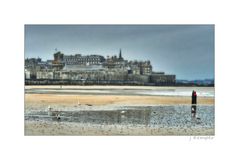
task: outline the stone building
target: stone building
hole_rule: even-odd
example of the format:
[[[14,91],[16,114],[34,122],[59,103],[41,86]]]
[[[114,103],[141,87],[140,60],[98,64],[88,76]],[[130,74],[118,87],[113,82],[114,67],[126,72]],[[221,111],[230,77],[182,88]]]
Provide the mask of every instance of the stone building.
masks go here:
[[[63,60],[64,54],[59,51],[60,52],[56,52],[54,55],[54,59],[52,63],[54,64],[58,64],[63,62]]]
[[[41,62],[41,58],[29,58],[25,59],[25,68],[35,68],[38,64],[39,63]]]
[[[104,67],[109,69],[116,68],[122,68],[126,67],[127,61],[123,59],[125,58],[122,57],[122,53],[120,48],[119,56],[117,57],[116,55],[112,56],[107,56],[107,58],[105,62],[104,64],[103,62],[103,65]]]
[[[54,79],[54,72],[53,71],[45,70],[41,70],[43,71],[38,71],[36,75],[36,79]]]
[[[25,59],[25,80],[50,80],[49,82],[56,84],[58,80],[59,81],[64,81],[69,82],[73,81],[79,83],[83,82],[87,82],[90,84],[136,84],[145,85],[149,84],[160,85],[171,85],[175,84],[176,75],[168,75],[163,72],[152,72],[152,66],[150,61],[128,61],[123,58],[121,48],[118,56],[107,56],[107,60],[103,56],[97,55],[90,55],[82,56],[81,54],[69,55],[65,55],[61,52],[55,52],[53,60],[41,61],[41,58],[35,59]]]
[[[25,79],[30,79],[30,71],[26,69],[25,70]]]
[[[41,59],[39,58],[33,58],[27,59],[29,58],[25,59],[25,77],[28,79],[36,79],[36,72],[40,70],[41,68],[41,66],[37,64],[41,62]]]
[[[140,69],[140,74],[145,75],[150,75],[152,72],[152,64],[151,66],[150,61],[147,61],[139,63]]]
[[[130,69],[132,74],[143,75],[150,75],[152,72],[152,64],[151,66],[150,61],[129,61],[128,65]]]

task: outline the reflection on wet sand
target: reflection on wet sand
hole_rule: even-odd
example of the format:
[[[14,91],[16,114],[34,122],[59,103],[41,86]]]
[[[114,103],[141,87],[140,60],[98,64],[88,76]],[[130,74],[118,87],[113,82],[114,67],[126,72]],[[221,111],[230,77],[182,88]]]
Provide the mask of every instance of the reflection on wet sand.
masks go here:
[[[160,135],[167,132],[161,132],[164,130],[168,130],[167,135],[171,135],[178,134],[177,132],[183,129],[182,135],[189,135],[195,132],[191,131],[200,129],[202,131],[197,134],[202,135],[199,133],[205,134],[203,130],[210,130],[211,135],[215,134],[214,133],[214,107],[198,106],[198,113],[197,117],[201,118],[192,118],[190,113],[191,109],[190,106],[163,106],[153,107],[150,106],[146,107],[122,107],[115,110],[92,110],[70,111],[59,111],[60,119],[59,119],[54,116],[49,116],[46,111],[38,111],[28,112],[25,116],[25,120],[32,123],[37,122],[39,127],[41,123],[44,124],[53,124],[56,126],[60,126],[64,123],[64,130],[69,126],[68,130],[71,130],[73,126],[77,128],[77,127],[81,127],[77,130],[82,132],[74,132],[70,133],[66,132],[63,134],[72,135],[78,134],[81,135],[104,135],[108,133],[98,132],[99,126],[101,129],[110,127],[111,132],[107,132],[111,135],[121,135],[117,131],[119,127],[128,128],[130,132],[126,132],[130,135],[151,135],[148,133],[158,128],[158,132],[154,131],[154,135]],[[62,130],[61,129],[52,131],[49,131],[49,128],[43,127],[44,134],[61,134]],[[134,132],[134,127],[144,129],[148,129],[144,134],[137,134],[137,132]],[[98,129],[88,130],[83,133],[82,128],[88,126],[92,126],[90,127],[98,126]],[[42,135],[42,132],[32,134],[38,135]],[[25,131],[31,135],[30,129]],[[172,129],[176,131],[168,131]]]

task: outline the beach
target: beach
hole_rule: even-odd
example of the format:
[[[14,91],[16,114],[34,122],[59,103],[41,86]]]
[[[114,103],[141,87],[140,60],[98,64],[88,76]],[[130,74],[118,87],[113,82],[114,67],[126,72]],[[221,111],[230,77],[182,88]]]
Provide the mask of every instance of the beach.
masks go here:
[[[167,87],[135,86],[25,86],[25,135],[214,135],[214,87]],[[192,90],[196,90],[198,94],[198,109],[200,118],[196,119],[192,119],[190,114],[191,98],[191,94]],[[49,106],[55,110],[60,112],[62,117],[60,121],[53,120],[52,117],[47,117],[47,110]]]

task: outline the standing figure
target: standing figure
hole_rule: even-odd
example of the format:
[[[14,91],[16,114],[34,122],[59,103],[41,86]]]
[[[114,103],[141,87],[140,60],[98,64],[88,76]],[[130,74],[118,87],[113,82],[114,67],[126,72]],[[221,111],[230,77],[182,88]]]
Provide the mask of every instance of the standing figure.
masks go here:
[[[192,95],[192,104],[191,111],[192,117],[194,117],[195,119],[196,115],[196,108],[197,100],[197,96],[196,91],[193,90]]]

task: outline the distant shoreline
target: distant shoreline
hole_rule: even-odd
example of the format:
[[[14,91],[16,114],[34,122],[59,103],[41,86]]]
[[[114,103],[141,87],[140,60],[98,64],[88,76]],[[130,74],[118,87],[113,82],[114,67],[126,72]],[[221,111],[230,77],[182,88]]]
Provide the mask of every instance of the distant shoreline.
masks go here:
[[[45,84],[35,85],[29,84],[25,84],[25,87],[45,87],[43,86],[48,87],[53,87],[57,88],[64,87],[79,87],[77,86],[82,87],[80,86],[85,87],[103,87],[101,86],[106,87],[154,87],[156,88],[161,87],[166,88],[175,87],[177,88],[184,87],[188,88],[193,87],[205,88],[203,87],[209,88],[213,88],[216,86],[212,85],[214,86],[209,85],[211,86],[201,85],[161,85],[163,86],[157,85],[120,85],[114,84],[116,85],[111,84],[103,85],[94,84],[90,85],[85,85],[69,84],[63,84],[65,85],[59,84]]]
[[[191,87],[195,86],[214,87],[214,84],[207,84],[195,82],[195,83],[190,82],[186,83],[177,82],[173,83],[159,82],[161,83],[148,83],[137,81],[133,81],[107,80],[102,81],[92,80],[72,80],[48,79],[25,79],[25,85],[83,85],[81,86],[88,85],[100,85],[98,86],[105,85],[103,86],[108,85],[116,86],[114,85],[127,86],[178,86],[187,87],[187,86]]]

